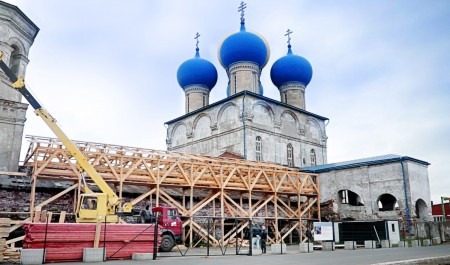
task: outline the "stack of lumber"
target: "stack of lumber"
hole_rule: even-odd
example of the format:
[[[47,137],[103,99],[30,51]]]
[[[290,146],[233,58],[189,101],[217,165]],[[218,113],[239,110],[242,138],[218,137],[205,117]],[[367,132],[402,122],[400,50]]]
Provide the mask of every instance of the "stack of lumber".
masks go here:
[[[9,235],[9,233],[11,226],[11,220],[8,218],[0,218],[0,262],[5,261],[12,263],[13,262],[18,262],[20,258],[20,253],[9,248],[8,247],[6,243],[6,239]]]
[[[247,240],[239,238],[235,239],[237,238],[233,238],[229,240],[227,244],[228,247],[235,247],[236,245],[236,240],[238,244],[238,246],[243,247],[248,247],[249,245],[249,240]]]
[[[10,219],[8,218],[0,218],[0,261],[3,261],[4,259],[4,252],[7,250],[6,239],[9,235],[10,223]]]
[[[6,239],[2,238],[0,238],[0,262],[4,260],[4,257],[3,253],[5,252],[7,248],[6,247]]]
[[[106,224],[106,234],[104,224],[99,225],[95,224],[61,223],[31,223],[24,225],[25,237],[23,241],[23,249],[41,249],[45,248],[46,254],[45,261],[50,262],[81,261],[83,258],[83,248],[93,248],[95,243],[100,248],[106,247],[106,259],[131,259],[133,253],[152,253],[154,245],[154,224]],[[158,243],[161,239],[159,234]]]
[[[9,263],[19,263],[20,259],[20,253],[18,249],[14,249],[6,248],[6,249],[3,253],[3,261],[5,261]],[[1,262],[1,258],[0,260]]]

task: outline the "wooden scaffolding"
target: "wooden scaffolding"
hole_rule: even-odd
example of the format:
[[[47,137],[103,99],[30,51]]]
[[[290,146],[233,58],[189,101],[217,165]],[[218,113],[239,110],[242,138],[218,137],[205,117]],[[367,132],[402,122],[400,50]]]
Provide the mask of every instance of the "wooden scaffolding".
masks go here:
[[[319,180],[317,175],[302,173],[297,169],[278,165],[273,163],[214,157],[105,144],[79,141],[74,141],[106,182],[115,189],[122,201],[129,200],[134,206],[149,200],[155,206],[164,205],[176,207],[183,218],[184,238],[192,246],[209,236],[212,245],[224,245],[232,241],[248,227],[248,220],[261,220],[273,230],[268,240],[272,243],[291,240],[293,234],[300,240],[305,241],[304,233],[307,221],[318,220],[320,216]],[[77,169],[76,162],[58,139],[32,136],[27,136],[30,144],[24,163],[25,168],[30,170],[32,181],[30,207],[31,217],[37,209],[45,209],[55,200],[66,194],[73,192],[74,206],[82,188],[82,177]],[[36,188],[39,180],[69,181],[70,186],[49,199],[38,204],[35,200]],[[131,198],[127,187],[139,187],[140,193]],[[230,220],[235,220],[231,228],[226,227]],[[209,217],[213,222],[207,221]]]

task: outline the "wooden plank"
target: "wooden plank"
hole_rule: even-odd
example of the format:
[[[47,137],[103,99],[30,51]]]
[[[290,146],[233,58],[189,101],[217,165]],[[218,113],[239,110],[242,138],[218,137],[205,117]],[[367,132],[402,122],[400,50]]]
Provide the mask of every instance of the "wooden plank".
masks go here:
[[[60,214],[58,223],[65,223],[65,219],[67,211],[66,213],[66,211],[62,211]]]
[[[11,219],[9,218],[0,218],[0,226],[9,226],[11,223]]]
[[[46,205],[61,197],[62,196],[75,189],[78,187],[78,183],[77,183],[64,190],[48,199],[36,206],[37,207],[41,207],[41,208]]]
[[[14,176],[28,176],[28,174],[27,173],[19,172],[2,171],[1,171],[0,172],[0,177],[1,175]]]
[[[41,213],[40,218],[38,222],[47,222],[48,212],[47,210],[42,210]]]
[[[101,223],[98,222],[96,225],[95,235],[93,247],[96,248],[100,247],[99,246],[100,237],[101,227]]]
[[[33,222],[40,222],[41,218],[41,212],[40,208],[36,208],[36,210],[34,212]]]
[[[25,236],[22,236],[12,239],[6,241],[7,246],[8,245],[21,241],[25,238]]]

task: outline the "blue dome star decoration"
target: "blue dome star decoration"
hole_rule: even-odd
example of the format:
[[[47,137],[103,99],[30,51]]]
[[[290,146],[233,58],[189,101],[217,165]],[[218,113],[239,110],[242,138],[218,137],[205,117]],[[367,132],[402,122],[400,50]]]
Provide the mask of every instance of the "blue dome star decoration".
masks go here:
[[[188,86],[194,85],[205,86],[210,90],[216,85],[218,77],[217,71],[215,67],[212,63],[207,60],[200,58],[199,52],[199,48],[197,46],[195,57],[186,61],[179,66],[177,73],[177,79],[180,86],[184,89]]]
[[[245,23],[242,19],[241,24],[241,28],[239,32],[233,34],[225,39],[221,44],[219,48],[219,60],[223,67],[227,69],[234,63],[243,62],[252,62],[258,65],[262,69],[268,62],[270,53],[268,45],[264,39],[256,34],[252,33],[246,31],[245,27]]]
[[[276,61],[273,65],[271,69],[270,75],[273,83],[278,88],[284,84],[296,82],[301,83],[306,86],[309,84],[312,78],[312,74],[313,72],[311,64],[304,57],[293,54],[291,49],[291,45],[289,43],[288,47],[288,51],[287,55],[282,57]]]

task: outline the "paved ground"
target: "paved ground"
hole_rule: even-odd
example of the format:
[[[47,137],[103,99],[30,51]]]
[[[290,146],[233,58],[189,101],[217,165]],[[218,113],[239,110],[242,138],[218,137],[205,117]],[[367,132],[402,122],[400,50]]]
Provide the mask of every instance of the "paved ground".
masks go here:
[[[450,264],[450,244],[429,247],[409,248],[371,249],[343,250],[339,249],[335,251],[331,252],[314,251],[314,253],[298,253],[297,248],[289,247],[287,254],[279,255],[269,253],[264,255],[252,256],[248,256],[242,255],[238,256],[234,255],[218,256],[188,256],[182,257],[174,251],[171,257],[160,257],[156,260],[136,261],[107,261],[104,263],[92,263],[95,264],[116,265],[120,264],[129,265],[140,265],[152,263],[164,265],[169,265],[173,264],[182,265],[201,265],[205,264],[224,265],[288,265],[292,264],[323,265],[337,264],[354,265],[365,265],[392,262],[387,264],[401,264],[397,261],[405,260],[404,264]],[[446,262],[413,262],[413,260],[418,259],[437,257],[447,256]],[[80,262],[73,262],[71,263],[58,263],[62,265],[65,264],[70,265],[87,264]],[[196,253],[192,250],[191,255]]]

